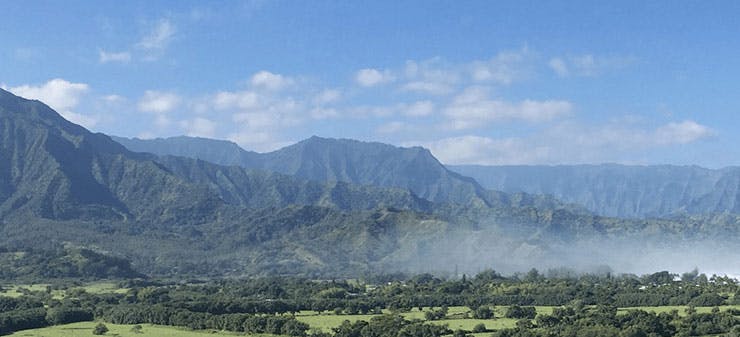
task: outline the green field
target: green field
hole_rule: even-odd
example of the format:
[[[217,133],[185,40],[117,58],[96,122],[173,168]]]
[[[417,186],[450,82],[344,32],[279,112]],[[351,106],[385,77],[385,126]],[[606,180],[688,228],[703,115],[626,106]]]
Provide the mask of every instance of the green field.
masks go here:
[[[618,309],[618,313],[625,313],[630,310],[641,310],[650,312],[661,313],[669,313],[673,310],[677,310],[680,316],[685,316],[687,307],[685,306],[660,306],[658,307],[642,307],[620,308]],[[713,307],[695,307],[696,313],[709,313],[712,311]],[[719,307],[721,311],[726,311],[730,309],[735,309],[740,310],[740,305],[731,305],[729,306],[723,306]]]
[[[125,293],[129,290],[124,288],[119,288],[117,282],[106,281],[89,283],[79,286],[71,286],[66,290],[51,290],[51,294],[53,298],[58,299],[64,298],[65,293],[78,289],[82,289],[87,292],[95,294],[112,293]],[[24,292],[28,291],[33,292],[46,292],[50,284],[21,284],[19,285],[3,285],[0,292],[0,296],[17,297],[22,296]]]
[[[496,330],[515,327],[516,319],[504,318],[507,306],[494,306],[495,318],[491,319],[480,319],[464,318],[470,309],[466,307],[458,306],[449,308],[448,315],[449,319],[430,321],[434,324],[446,325],[453,330],[460,329],[470,331],[478,324],[484,324],[488,330]],[[237,336],[242,334],[217,331],[193,331],[185,328],[142,324],[142,333],[132,332],[133,325],[127,325],[105,324],[111,330],[105,335],[109,336],[132,337],[158,337],[179,336],[186,337],[225,336]],[[338,315],[331,313],[325,313],[319,314],[312,311],[302,311],[296,314],[296,319],[309,324],[312,328],[331,333],[332,328],[339,326],[343,321],[348,320],[352,322],[360,320],[367,321],[378,314],[352,315]],[[9,336],[42,337],[63,337],[92,336],[92,331],[97,322],[82,322],[70,324],[17,332]],[[657,307],[619,308],[618,313],[625,313],[631,310],[641,310],[659,313],[677,310],[681,316],[685,315],[686,306],[665,306]],[[407,320],[424,319],[424,313],[430,309],[425,307],[422,311],[415,309],[402,314]],[[551,314],[555,307],[536,306],[538,314]],[[711,312],[712,307],[696,307],[698,313]],[[98,284],[97,289],[107,291],[116,289]],[[733,308],[740,309],[739,305],[725,306],[719,308],[723,311]],[[490,333],[473,334],[477,337],[488,336]],[[45,288],[45,286],[39,286],[32,289]]]
[[[432,321],[433,324],[447,325],[452,330],[460,329],[470,331],[478,324],[484,324],[486,328],[495,330],[514,327],[517,320],[503,317],[508,307],[502,306],[493,307],[495,315],[494,319],[481,319],[465,318],[465,315],[469,313],[470,308],[462,306],[448,307],[448,319]],[[312,311],[302,311],[297,314],[296,318],[301,321],[307,323],[313,328],[319,329],[326,332],[331,332],[331,329],[340,325],[343,321],[348,320],[351,322],[362,320],[367,321],[376,315],[371,314],[361,315],[336,315],[332,313],[326,313],[318,314]],[[430,308],[424,308],[424,310],[413,309],[409,312],[401,313],[401,315],[410,320],[417,319],[424,320],[425,312]],[[536,307],[538,314],[551,314],[554,307],[540,306]],[[390,312],[384,309],[385,314]]]
[[[459,329],[471,331],[475,325],[483,323],[487,329],[495,330],[514,327],[516,323],[516,319],[503,318],[508,306],[500,306],[492,307],[496,316],[492,319],[482,319],[464,318],[464,315],[471,310],[463,306],[449,307],[447,319],[432,321],[430,322],[434,324],[446,325],[453,330]],[[325,313],[319,314],[312,311],[301,311],[296,316],[297,319],[308,324],[313,328],[319,329],[326,332],[331,332],[331,329],[340,325],[343,321],[347,320],[351,322],[362,320],[368,321],[373,317],[378,315],[371,314],[357,315],[336,315],[332,313]],[[622,314],[626,313],[630,310],[640,310],[658,313],[669,312],[676,309],[681,317],[686,315],[686,306],[664,306],[662,307],[645,307],[623,308],[618,309],[618,314]],[[424,313],[430,309],[425,307],[424,310],[413,309],[409,312],[401,313],[408,320],[416,319],[424,320]],[[550,306],[536,306],[537,314],[552,314],[554,307]],[[697,313],[711,313],[712,307],[695,307]],[[731,308],[740,309],[740,306],[725,306],[719,307],[723,312]],[[384,310],[384,314],[390,312]]]
[[[137,333],[132,331],[133,325],[127,325],[105,324],[110,329],[104,336],[137,337],[195,337],[218,336],[238,336],[242,334],[212,331],[192,331],[187,329],[174,327],[142,324],[142,333]],[[30,330],[20,331],[10,335],[14,337],[87,337],[93,336],[92,331],[97,322],[82,322],[70,324]],[[272,335],[263,335],[267,337]]]

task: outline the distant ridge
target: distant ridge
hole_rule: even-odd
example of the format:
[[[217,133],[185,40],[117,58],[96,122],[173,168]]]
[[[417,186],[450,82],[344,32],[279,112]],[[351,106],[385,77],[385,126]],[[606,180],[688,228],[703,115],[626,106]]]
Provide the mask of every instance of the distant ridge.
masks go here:
[[[740,213],[740,166],[714,170],[695,166],[654,165],[650,166],[633,166],[613,164],[594,165],[526,166],[477,166],[473,165],[447,166],[452,170],[473,178],[487,188],[512,193],[520,192],[551,195],[566,202],[579,204],[600,215],[623,217],[664,217],[684,213],[697,214],[728,213]]]
[[[491,199],[488,192],[474,180],[449,170],[443,165],[426,149],[420,147],[404,148],[376,142],[365,142],[347,139],[335,139],[314,136],[295,144],[269,153],[259,153],[243,150],[232,142],[192,137],[175,137],[163,139],[144,140],[112,137],[132,151],[153,153],[159,155],[173,155],[200,159],[221,165],[236,165],[247,168],[276,172],[316,181],[338,181],[356,184],[408,189],[422,198],[435,202],[451,202],[465,204],[472,202],[488,203]]]

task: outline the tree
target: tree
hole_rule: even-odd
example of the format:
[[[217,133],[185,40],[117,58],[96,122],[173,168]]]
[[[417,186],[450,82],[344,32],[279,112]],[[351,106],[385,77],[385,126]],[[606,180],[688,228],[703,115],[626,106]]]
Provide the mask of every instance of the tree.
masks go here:
[[[98,323],[94,328],[93,330],[93,334],[96,335],[103,335],[109,331],[109,330],[106,325],[102,323]]]
[[[494,314],[490,307],[486,306],[480,306],[473,311],[473,318],[480,319],[489,319],[493,318]]]

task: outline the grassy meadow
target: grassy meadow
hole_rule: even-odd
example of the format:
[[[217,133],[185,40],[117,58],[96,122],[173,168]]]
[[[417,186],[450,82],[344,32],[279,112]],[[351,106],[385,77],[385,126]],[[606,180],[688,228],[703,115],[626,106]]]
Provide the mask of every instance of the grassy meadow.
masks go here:
[[[135,337],[195,337],[218,336],[237,336],[242,334],[224,332],[208,331],[193,331],[183,328],[142,324],[142,331],[136,332],[132,329],[135,325],[126,325],[106,324],[109,330],[104,336]],[[97,322],[81,322],[44,328],[20,331],[10,335],[14,337],[87,337],[93,336],[92,332]]]

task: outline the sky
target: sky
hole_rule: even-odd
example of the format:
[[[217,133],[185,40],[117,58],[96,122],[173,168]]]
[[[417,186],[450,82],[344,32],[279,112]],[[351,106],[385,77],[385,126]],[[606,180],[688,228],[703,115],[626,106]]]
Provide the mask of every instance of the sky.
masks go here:
[[[723,1],[191,1],[0,1],[0,87],[21,96],[43,101],[70,120],[96,132],[129,137],[149,138],[185,135],[231,140],[248,150],[266,153],[314,135],[382,142],[402,146],[425,146],[445,164],[517,165],[522,164],[595,164],[599,163],[696,165],[713,168],[740,165],[740,67],[740,1]]]

